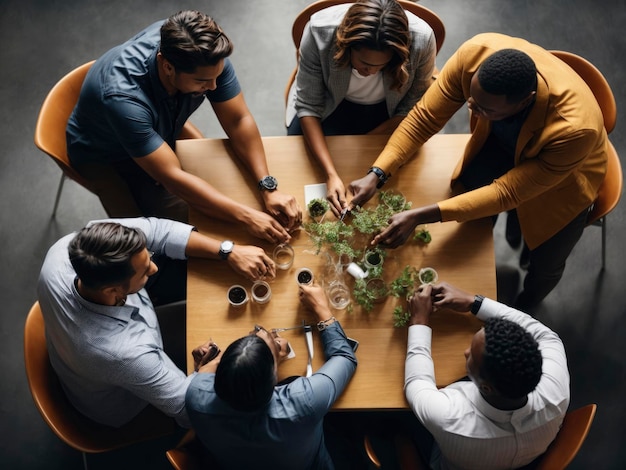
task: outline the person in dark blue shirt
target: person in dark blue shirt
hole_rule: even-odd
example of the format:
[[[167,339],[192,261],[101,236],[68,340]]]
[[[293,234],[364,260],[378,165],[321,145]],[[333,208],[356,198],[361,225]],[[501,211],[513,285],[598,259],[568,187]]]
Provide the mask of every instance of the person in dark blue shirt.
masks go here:
[[[140,215],[166,217],[186,222],[188,205],[210,216],[243,224],[255,236],[275,242],[289,241],[289,230],[298,226],[301,220],[301,210],[294,197],[277,191],[277,181],[270,176],[259,131],[246,103],[229,57],[233,49],[232,43],[212,18],[198,11],[182,11],[167,19],[153,24],[123,44],[108,51],[94,63],[86,77],[78,102],[68,122],[67,131],[68,152],[72,166],[92,183],[109,216],[123,217]],[[264,204],[270,215],[246,206],[224,195],[205,181],[184,171],[174,153],[176,141],[189,117],[203,102],[205,98],[209,100],[237,155],[258,181]]]

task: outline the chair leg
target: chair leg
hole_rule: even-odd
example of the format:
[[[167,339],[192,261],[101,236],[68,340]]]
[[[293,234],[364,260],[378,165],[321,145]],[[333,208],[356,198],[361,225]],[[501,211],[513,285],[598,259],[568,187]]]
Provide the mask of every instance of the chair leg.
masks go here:
[[[82,452],[83,465],[84,469],[84,470],[88,470],[87,458],[87,454],[84,452]]]
[[[56,196],[54,205],[51,217],[53,218],[55,217],[58,206],[60,199],[60,198],[66,177],[65,173],[62,173],[59,183]]]
[[[601,235],[602,239],[601,243],[602,243],[601,249],[602,261],[602,268],[600,269],[604,270],[605,269],[606,251],[606,226],[607,220],[606,216],[601,218],[601,231],[602,231]]]

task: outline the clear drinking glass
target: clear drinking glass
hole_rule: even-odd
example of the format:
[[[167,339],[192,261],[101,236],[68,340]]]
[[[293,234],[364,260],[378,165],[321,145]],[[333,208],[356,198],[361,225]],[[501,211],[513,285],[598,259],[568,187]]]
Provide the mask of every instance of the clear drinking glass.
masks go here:
[[[292,266],[294,259],[295,255],[294,250],[292,246],[286,243],[283,243],[276,246],[273,252],[273,259],[277,268],[283,270],[288,270]]]
[[[255,302],[260,304],[264,304],[270,301],[271,297],[271,290],[270,286],[266,281],[259,280],[254,282],[251,289],[251,294],[252,298]]]
[[[330,302],[333,308],[340,310],[346,308],[350,304],[351,300],[350,291],[347,285],[343,281],[339,280],[332,280],[327,286],[326,291]]]
[[[296,280],[299,285],[309,285],[313,283],[314,276],[312,271],[308,268],[303,268],[299,269],[296,275]]]

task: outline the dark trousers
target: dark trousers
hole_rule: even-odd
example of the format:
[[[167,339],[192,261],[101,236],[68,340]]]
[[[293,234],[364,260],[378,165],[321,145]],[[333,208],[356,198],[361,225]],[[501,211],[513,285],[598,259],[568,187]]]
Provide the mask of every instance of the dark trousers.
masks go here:
[[[324,135],[359,135],[366,134],[381,124],[389,119],[385,101],[372,105],[362,105],[343,100],[330,116],[322,121],[321,124]],[[288,128],[288,135],[301,135],[303,134],[300,124],[299,118],[296,116]]]
[[[529,260],[528,271],[523,284],[523,290],[518,296],[514,305],[521,310],[531,309],[539,304],[557,285],[563,274],[567,258],[582,235],[586,223],[588,207],[575,217],[570,223],[549,239],[539,246],[529,252]],[[461,182],[468,191],[490,184],[513,167],[513,160],[500,145],[495,137],[490,136],[478,155],[473,160],[460,178]],[[517,217],[516,210],[509,211],[509,217]],[[493,219],[494,225],[497,218],[496,214]]]

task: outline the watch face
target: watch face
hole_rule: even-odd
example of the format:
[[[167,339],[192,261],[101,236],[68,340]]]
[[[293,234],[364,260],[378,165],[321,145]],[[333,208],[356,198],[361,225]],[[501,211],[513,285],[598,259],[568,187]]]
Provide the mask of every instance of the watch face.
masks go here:
[[[220,246],[220,251],[222,251],[224,253],[230,253],[232,250],[234,246],[234,244],[232,241],[228,240],[224,241],[223,241]]]
[[[260,186],[264,189],[270,191],[275,190],[277,187],[277,179],[272,176],[265,176],[260,182]]]

